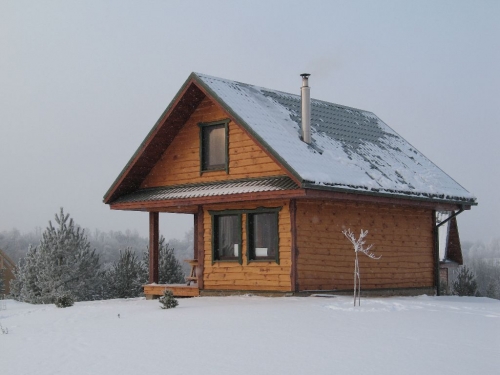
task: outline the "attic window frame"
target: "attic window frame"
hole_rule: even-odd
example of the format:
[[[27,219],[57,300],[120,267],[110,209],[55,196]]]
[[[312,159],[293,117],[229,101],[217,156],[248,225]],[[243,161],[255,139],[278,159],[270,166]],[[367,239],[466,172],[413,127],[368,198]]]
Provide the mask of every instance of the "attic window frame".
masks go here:
[[[199,129],[199,144],[200,176],[204,173],[218,171],[225,171],[227,175],[229,172],[229,126],[230,119],[224,119],[206,123],[198,123]],[[225,142],[225,163],[212,166],[205,166],[206,164],[204,158],[204,133],[208,127],[220,127],[224,128],[225,136],[224,138]]]

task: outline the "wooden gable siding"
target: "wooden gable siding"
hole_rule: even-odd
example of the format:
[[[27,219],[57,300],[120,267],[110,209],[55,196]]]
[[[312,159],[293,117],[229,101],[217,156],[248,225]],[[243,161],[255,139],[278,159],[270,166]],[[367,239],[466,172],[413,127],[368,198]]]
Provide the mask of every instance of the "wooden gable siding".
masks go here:
[[[239,203],[228,205],[204,206],[204,258],[203,289],[208,290],[233,290],[266,291],[291,291],[291,233],[289,201],[259,201],[253,202]],[[274,261],[255,261],[247,264],[246,214],[242,214],[242,265],[237,262],[217,261],[212,264],[212,230],[211,217],[208,211],[255,209],[259,207],[267,207],[271,208],[282,207],[278,217],[279,233],[279,265]]]
[[[434,272],[432,210],[409,208],[359,203],[346,203],[323,201],[297,201],[296,221],[297,225],[297,280],[300,290],[348,290],[353,288],[354,252],[352,245],[342,234],[343,229],[351,229],[358,238],[361,229],[370,231],[365,240],[367,245],[372,244],[375,254],[383,256],[378,260],[370,259],[363,254],[359,254],[361,282],[361,289],[372,289],[430,287],[434,286]]]
[[[221,107],[206,97],[200,104],[177,135],[174,140],[142,183],[141,188],[177,185],[189,183],[197,183],[269,176],[286,175],[285,171],[268,156],[261,147],[252,140],[241,127],[232,121],[229,124],[229,174],[224,171],[215,171],[200,173],[200,140],[198,122],[211,122],[230,118]]]

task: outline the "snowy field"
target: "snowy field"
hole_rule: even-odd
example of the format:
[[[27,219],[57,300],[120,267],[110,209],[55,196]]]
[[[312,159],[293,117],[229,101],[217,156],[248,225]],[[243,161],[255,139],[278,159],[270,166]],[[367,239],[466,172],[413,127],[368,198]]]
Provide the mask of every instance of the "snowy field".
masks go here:
[[[352,308],[352,297],[302,297],[272,298],[243,296],[238,297],[205,297],[179,300],[179,307],[162,311],[158,302],[140,299],[81,302],[70,308],[59,309],[52,305],[31,305],[8,300],[5,309],[0,311],[0,323],[9,334],[0,334],[0,375],[104,374],[108,375],[169,374],[302,374],[500,374],[500,301],[483,298],[459,297],[364,298],[361,307]]]

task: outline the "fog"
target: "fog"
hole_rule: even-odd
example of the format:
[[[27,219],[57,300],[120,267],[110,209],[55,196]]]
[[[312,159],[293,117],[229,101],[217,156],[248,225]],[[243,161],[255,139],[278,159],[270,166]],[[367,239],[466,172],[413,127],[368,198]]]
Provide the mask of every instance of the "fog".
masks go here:
[[[200,1],[4,1],[0,5],[0,231],[16,228],[24,232],[45,226],[62,205],[81,227],[105,230],[137,230],[142,236],[148,233],[148,217],[146,213],[114,211],[102,203],[102,198],[189,74],[194,71],[288,92],[299,93],[300,73],[310,72],[311,97],[373,112],[464,187],[478,197],[479,205],[457,217],[461,238],[472,241],[498,236],[500,203],[497,192],[500,184],[499,164],[500,44],[500,1],[430,1],[409,2],[391,1],[310,1]],[[192,216],[161,214],[161,232],[168,238],[182,238],[192,224]]]

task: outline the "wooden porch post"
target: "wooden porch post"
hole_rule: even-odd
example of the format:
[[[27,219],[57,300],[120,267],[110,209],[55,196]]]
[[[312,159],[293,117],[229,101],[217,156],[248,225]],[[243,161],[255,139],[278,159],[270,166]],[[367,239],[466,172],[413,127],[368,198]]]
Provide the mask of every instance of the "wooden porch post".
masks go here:
[[[434,285],[436,289],[436,295],[440,297],[439,272],[439,233],[436,220],[436,210],[432,210],[432,218],[433,234],[434,244],[433,248],[434,262],[435,269],[434,270]]]
[[[158,283],[159,279],[159,220],[159,212],[149,212],[149,283]]]
[[[298,254],[297,245],[296,215],[296,200],[291,198],[290,204],[291,234],[291,272],[290,276],[291,280],[291,286],[292,292],[298,292],[299,290],[298,282],[297,277],[297,258]]]
[[[196,257],[198,261],[197,273],[198,281],[198,287],[201,291],[204,287],[203,277],[204,269],[204,215],[203,206],[198,206],[198,211],[195,215],[195,227],[194,225],[195,232],[194,245],[197,252]]]
[[[197,242],[198,236],[198,212],[193,215],[194,217],[194,229],[193,233],[194,237],[193,242],[193,259],[198,260],[199,256],[198,249],[198,240]]]

